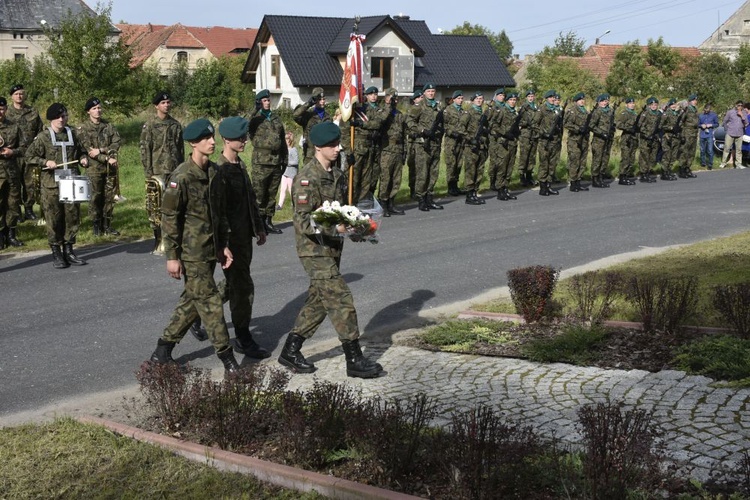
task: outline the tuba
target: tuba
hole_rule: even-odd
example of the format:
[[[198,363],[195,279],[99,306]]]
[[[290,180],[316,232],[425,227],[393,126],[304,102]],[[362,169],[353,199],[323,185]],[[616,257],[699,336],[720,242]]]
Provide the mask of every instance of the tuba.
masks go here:
[[[164,255],[164,246],[161,233],[161,203],[164,190],[164,182],[159,176],[151,176],[145,180],[146,193],[145,202],[145,207],[148,215],[148,219],[153,229],[155,241],[153,249],[151,253],[157,255]]]

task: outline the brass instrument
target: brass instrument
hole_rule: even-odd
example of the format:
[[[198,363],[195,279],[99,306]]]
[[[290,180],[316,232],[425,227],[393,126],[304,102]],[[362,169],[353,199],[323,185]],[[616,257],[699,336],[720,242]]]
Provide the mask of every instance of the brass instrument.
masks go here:
[[[145,180],[146,193],[145,202],[145,207],[148,215],[148,219],[151,224],[155,237],[154,247],[151,253],[157,255],[163,255],[165,250],[161,232],[161,203],[164,190],[164,181],[157,176],[151,176]]]

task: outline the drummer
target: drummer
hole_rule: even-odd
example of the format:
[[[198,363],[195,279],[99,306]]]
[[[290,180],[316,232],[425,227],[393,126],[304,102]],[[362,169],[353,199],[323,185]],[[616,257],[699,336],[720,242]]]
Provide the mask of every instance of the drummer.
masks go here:
[[[74,130],[67,126],[68,116],[66,107],[60,103],[54,103],[45,111],[49,126],[37,135],[28,148],[25,155],[27,163],[41,167],[41,199],[45,217],[46,230],[53,257],[53,267],[59,269],[75,265],[86,265],[85,261],[76,256],[73,249],[80,222],[80,205],[76,203],[63,203],[59,201],[59,185],[55,177],[56,170],[60,175],[63,169],[69,169],[67,177],[62,178],[64,182],[86,181],[85,177],[75,178],[79,173],[78,164],[85,168],[88,164],[87,153],[83,148]]]

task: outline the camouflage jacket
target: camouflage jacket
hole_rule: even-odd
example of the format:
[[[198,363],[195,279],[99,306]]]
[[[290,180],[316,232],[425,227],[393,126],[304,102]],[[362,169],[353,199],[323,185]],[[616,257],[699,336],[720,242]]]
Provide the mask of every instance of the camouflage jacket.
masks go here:
[[[669,134],[674,134],[679,133],[678,126],[680,119],[680,112],[670,109],[666,109],[663,113],[660,123],[659,131]]]
[[[444,114],[444,127],[446,140],[460,140],[467,139],[463,136],[464,130],[461,124],[461,117],[465,112],[461,106],[457,106],[455,103],[446,107]]]
[[[356,128],[354,137],[355,149],[360,149],[363,147],[376,147],[380,144],[383,125],[387,117],[387,113],[385,109],[371,103],[365,103],[365,105],[358,109],[358,113],[363,113],[368,119],[362,122],[361,126]]]
[[[170,116],[162,120],[154,116],[143,125],[140,140],[140,153],[146,179],[154,175],[164,176],[170,173],[179,165],[185,161],[183,134],[182,127],[179,122]]]
[[[658,140],[658,133],[662,114],[659,110],[653,111],[647,108],[639,117],[637,125],[640,135],[640,137],[649,141]]]
[[[518,138],[520,131],[518,124],[519,122],[517,108],[513,108],[508,105],[505,105],[494,113],[489,123],[489,134],[495,138],[501,138],[512,141]]]
[[[638,116],[635,110],[626,108],[616,116],[616,125],[617,129],[621,130],[623,134],[629,134],[633,135],[637,133],[637,129],[636,125]]]
[[[4,141],[1,148],[8,148],[14,151],[13,156],[6,158],[0,157],[0,179],[8,179],[17,175],[17,158],[24,155],[24,149],[21,145],[22,136],[18,126],[7,118],[0,122],[0,137]]]
[[[296,248],[299,257],[323,257],[340,258],[343,247],[343,238],[337,236],[335,228],[331,228],[319,226],[315,227],[312,222],[311,213],[320,207],[324,201],[337,201],[342,204],[346,204],[346,175],[336,167],[327,172],[317,159],[313,158],[302,167],[294,179],[292,189],[292,199],[294,203],[293,223],[295,228]]]
[[[249,128],[249,137],[253,146],[251,161],[252,165],[282,166],[285,167],[288,163],[288,150],[285,139],[285,130],[282,122],[279,116],[271,111],[265,112],[261,109],[253,112],[249,119],[250,123]]]
[[[467,140],[466,144],[474,148],[478,148],[484,150],[488,148],[488,113],[480,110],[473,106],[463,114],[461,118],[461,124],[463,129],[463,133]]]
[[[315,149],[313,145],[309,143],[309,133],[313,126],[323,122],[329,122],[333,120],[324,108],[322,110],[313,105],[311,106],[307,101],[295,107],[293,114],[294,121],[302,127],[303,131],[304,145],[303,147],[304,159],[303,163],[314,156]]]
[[[38,134],[26,150],[25,157],[27,164],[44,167],[47,160],[52,160],[59,164],[76,160],[87,155],[76,133],[71,127],[67,127],[60,133],[53,133],[52,128],[49,127]],[[55,169],[45,170],[41,169],[41,184],[43,188],[50,189],[58,188],[54,177]],[[79,174],[77,163],[61,167],[73,170],[74,176]],[[54,135],[57,145],[53,144],[52,133]],[[63,147],[67,153],[63,156]]]
[[[442,141],[444,129],[442,117],[445,113],[436,99],[431,104],[426,98],[421,102],[411,107],[409,111],[410,125],[409,133],[416,137],[416,142],[423,142],[428,141],[433,142],[439,145]],[[428,136],[430,132],[434,133],[432,137]]]
[[[539,109],[535,102],[526,101],[520,106],[519,111],[521,117],[519,121],[519,128],[521,131],[528,130],[535,132],[536,115],[538,114]]]
[[[588,132],[587,125],[590,120],[589,113],[585,107],[578,106],[576,105],[565,114],[563,124],[564,129],[568,131],[568,135],[579,136],[585,135],[588,140]]]
[[[211,164],[209,171],[213,193],[214,205],[218,218],[226,218],[230,228],[229,242],[234,245],[246,245],[251,244],[252,238],[265,231],[259,212],[256,195],[250,180],[245,163],[240,158],[239,163],[231,163],[222,154],[216,164]]]
[[[6,117],[14,123],[18,125],[21,135],[21,146],[25,149],[44,128],[43,123],[37,111],[28,105],[24,105],[21,109],[16,109],[12,104],[7,107]]]
[[[382,141],[382,150],[385,151],[399,154],[403,152],[405,143],[407,138],[407,127],[405,115],[396,108],[389,110],[389,114],[385,120]]]
[[[217,202],[211,194],[215,191],[211,186],[212,182],[208,172],[211,168],[217,169],[216,165],[210,162],[205,171],[189,157],[185,162],[178,166],[169,176],[165,187],[161,205],[162,217],[161,227],[166,259],[193,262],[211,262],[217,260],[217,256],[227,245],[229,233],[229,226],[224,213],[214,206]]]
[[[116,157],[120,147],[120,138],[119,134],[113,125],[103,119],[97,124],[89,120],[85,124],[78,127],[77,130],[78,137],[80,138],[82,147],[88,152],[92,149],[101,149],[100,154],[95,158],[89,157],[87,171],[97,173],[103,173],[107,172],[108,162],[109,158]]]
[[[683,135],[687,136],[691,136],[698,133],[699,125],[699,116],[696,108],[692,105],[688,105],[683,111],[682,128]]]
[[[563,110],[558,106],[549,104],[547,101],[540,108],[540,110],[537,114],[537,118],[536,127],[541,138],[547,140],[556,140],[562,136],[562,131],[560,125],[560,115],[563,114]]]
[[[609,106],[601,107],[599,106],[591,111],[592,115],[590,119],[589,128],[593,135],[598,138],[606,140],[613,138],[609,136],[613,133],[612,125],[612,121],[614,117],[614,112]]]

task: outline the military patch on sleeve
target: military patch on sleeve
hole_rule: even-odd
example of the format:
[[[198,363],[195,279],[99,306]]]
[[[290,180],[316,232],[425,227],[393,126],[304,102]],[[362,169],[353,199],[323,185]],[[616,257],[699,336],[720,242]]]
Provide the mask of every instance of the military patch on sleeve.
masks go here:
[[[309,180],[304,179],[306,180],[301,180],[300,183],[301,186],[309,186]]]
[[[173,188],[177,188],[177,183],[173,181],[170,181],[169,183],[169,187],[175,189]]]
[[[306,195],[298,195],[297,199],[297,203],[300,204],[307,204],[309,203],[308,196]],[[304,181],[302,182],[306,182],[308,181]]]

